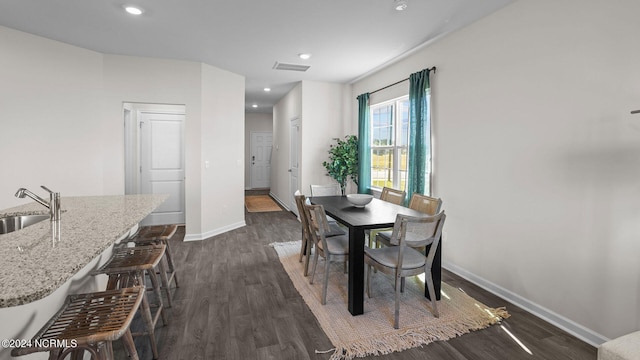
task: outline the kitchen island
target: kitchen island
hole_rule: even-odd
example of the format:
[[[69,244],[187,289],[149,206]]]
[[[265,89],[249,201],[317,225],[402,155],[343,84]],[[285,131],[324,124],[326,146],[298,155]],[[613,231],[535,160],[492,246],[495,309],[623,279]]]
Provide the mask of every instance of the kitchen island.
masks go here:
[[[109,258],[113,244],[127,237],[133,228],[167,199],[169,195],[120,195],[116,196],[61,197],[62,214],[59,223],[45,220],[9,234],[0,235],[0,303],[0,339],[30,339],[59,308],[68,294],[103,290],[106,279],[100,280],[88,275],[90,271],[97,268]],[[39,204],[32,202],[27,204],[0,211],[0,217],[33,214],[47,214],[48,210]],[[9,359],[10,349],[0,348],[0,360]],[[22,359],[35,359],[44,354],[33,354]]]

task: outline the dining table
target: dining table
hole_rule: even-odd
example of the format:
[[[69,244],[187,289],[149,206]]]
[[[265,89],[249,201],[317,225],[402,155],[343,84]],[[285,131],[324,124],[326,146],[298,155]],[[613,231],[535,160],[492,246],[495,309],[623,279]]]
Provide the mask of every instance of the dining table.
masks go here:
[[[395,204],[375,198],[368,204],[363,207],[357,207],[348,201],[347,196],[318,196],[309,198],[311,203],[317,205],[322,205],[327,214],[349,229],[348,286],[348,310],[353,316],[363,314],[364,310],[364,266],[365,234],[366,230],[393,227],[398,214],[417,216],[425,216],[425,214],[401,205]],[[441,253],[442,241],[439,241],[431,271],[437,300],[440,300],[441,280]],[[425,286],[425,297],[429,298],[428,291]],[[429,246],[425,251],[429,252]]]

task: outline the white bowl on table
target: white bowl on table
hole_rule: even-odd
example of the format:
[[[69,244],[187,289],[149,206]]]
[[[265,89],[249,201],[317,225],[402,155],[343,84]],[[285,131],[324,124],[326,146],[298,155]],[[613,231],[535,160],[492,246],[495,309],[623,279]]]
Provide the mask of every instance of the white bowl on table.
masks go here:
[[[373,199],[373,195],[365,194],[347,194],[347,200],[356,207],[360,208],[364,208],[366,204],[370,203]]]

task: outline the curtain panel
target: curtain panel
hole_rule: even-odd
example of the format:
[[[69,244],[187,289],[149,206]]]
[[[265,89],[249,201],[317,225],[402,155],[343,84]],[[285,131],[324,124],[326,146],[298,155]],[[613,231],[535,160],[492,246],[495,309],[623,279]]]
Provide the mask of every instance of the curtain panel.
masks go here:
[[[413,193],[426,194],[430,193],[427,183],[429,173],[430,143],[430,113],[427,99],[430,90],[429,73],[431,69],[427,69],[411,74],[409,78],[410,83],[409,94],[409,149],[408,162],[409,166],[406,192],[409,199]]]
[[[369,194],[371,193],[370,187],[371,185],[371,166],[370,129],[369,102],[370,94],[365,92],[357,97],[358,103],[358,138],[359,144],[358,148],[359,164],[359,170],[358,193]]]

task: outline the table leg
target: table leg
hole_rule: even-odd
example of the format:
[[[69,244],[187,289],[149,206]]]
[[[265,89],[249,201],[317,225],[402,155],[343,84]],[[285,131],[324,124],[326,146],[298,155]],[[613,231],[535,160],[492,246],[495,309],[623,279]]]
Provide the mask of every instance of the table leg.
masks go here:
[[[441,274],[442,264],[441,266],[442,261],[441,256],[442,258],[442,240],[438,243],[438,247],[435,254],[431,270],[433,283],[436,296],[436,300],[440,301],[441,297]],[[425,297],[430,300],[430,296],[429,296],[427,287],[425,285]],[[431,245],[430,245],[425,248],[426,253],[428,253]]]
[[[364,292],[364,256],[365,234],[365,229],[349,227],[349,258],[348,291],[348,310],[353,315],[358,315],[363,314]]]

